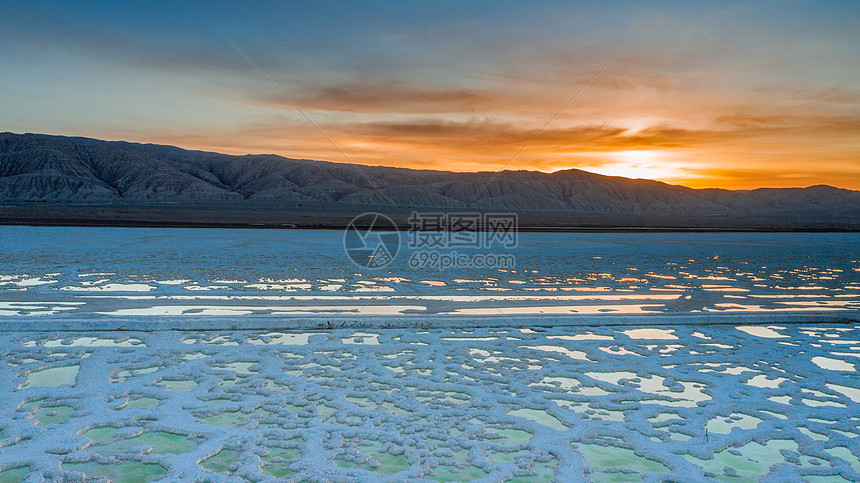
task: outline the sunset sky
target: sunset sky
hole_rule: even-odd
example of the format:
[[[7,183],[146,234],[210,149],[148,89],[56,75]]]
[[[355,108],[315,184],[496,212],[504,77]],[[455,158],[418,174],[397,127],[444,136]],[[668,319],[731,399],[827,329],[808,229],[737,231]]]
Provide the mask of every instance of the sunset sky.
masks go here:
[[[507,168],[554,171],[575,167],[603,174],[649,178],[695,187],[752,188],[825,184],[860,190],[860,2],[559,2],[517,3],[496,1],[372,2],[217,3],[35,2],[4,2],[0,29],[0,131],[48,133],[165,144],[237,154],[264,153],[341,162],[345,159],[224,39],[229,36],[355,163],[458,171],[497,170],[632,36],[632,42]]]

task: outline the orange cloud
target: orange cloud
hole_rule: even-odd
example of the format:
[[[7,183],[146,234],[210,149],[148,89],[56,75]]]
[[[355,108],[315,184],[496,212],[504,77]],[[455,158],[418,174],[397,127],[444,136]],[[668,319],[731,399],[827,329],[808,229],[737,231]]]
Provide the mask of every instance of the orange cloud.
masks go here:
[[[653,126],[635,130],[607,124],[546,128],[507,169],[535,169],[545,171],[579,168],[606,174],[649,178],[696,187],[753,188],[828,184],[855,189],[860,188],[860,165],[842,146],[858,125],[856,119],[824,119],[805,127],[797,126],[793,118],[732,117],[720,120],[725,130],[689,129],[666,126]],[[361,164],[462,171],[497,170],[534,134],[535,130],[489,119],[458,122],[428,118],[397,122],[367,122],[322,125],[323,130],[355,162]],[[343,162],[336,150],[309,125],[293,121],[279,121],[240,129],[190,136],[167,132],[138,133],[135,137],[150,142],[163,142],[193,148],[211,149],[235,154],[262,153]],[[818,143],[802,132],[817,132],[822,136],[830,136],[843,144]]]
[[[850,107],[858,102],[857,92],[845,88],[769,91],[744,89],[741,93],[715,79],[700,76],[660,74],[661,69],[672,70],[701,59],[673,60],[647,55],[623,61],[593,83],[511,162],[507,169],[556,170],[574,168],[633,177],[645,177],[695,187],[745,188],[803,186],[822,183],[859,190],[860,118]],[[355,163],[457,171],[500,170],[571,93],[572,88],[583,83],[598,57],[592,55],[549,70],[550,57],[536,58],[537,73],[550,72],[545,79],[536,74],[488,76],[486,81],[462,88],[403,81],[310,83],[303,79],[295,86],[283,81],[294,100]],[[258,82],[232,105],[244,120],[211,126],[175,127],[161,130],[111,130],[108,137],[170,144],[235,154],[260,153],[343,162],[341,155],[282,98],[263,82]]]

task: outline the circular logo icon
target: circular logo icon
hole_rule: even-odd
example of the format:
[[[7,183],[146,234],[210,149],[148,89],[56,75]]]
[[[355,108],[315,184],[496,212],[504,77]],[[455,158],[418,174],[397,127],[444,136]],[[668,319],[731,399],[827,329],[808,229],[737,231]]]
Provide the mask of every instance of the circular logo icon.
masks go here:
[[[379,213],[364,213],[353,218],[348,225],[344,234],[344,249],[349,258],[358,266],[371,269],[384,267],[394,260],[400,248],[400,233],[394,222],[388,217]]]

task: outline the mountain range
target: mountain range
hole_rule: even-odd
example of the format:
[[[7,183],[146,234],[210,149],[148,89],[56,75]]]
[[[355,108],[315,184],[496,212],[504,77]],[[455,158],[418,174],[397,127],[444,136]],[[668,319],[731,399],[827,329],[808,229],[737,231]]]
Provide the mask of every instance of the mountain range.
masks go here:
[[[355,165],[268,155],[232,155],[183,149],[171,146],[35,134],[0,133],[0,203],[34,203],[140,204],[166,202],[185,204],[215,203],[219,206],[274,205],[298,208],[307,205],[332,207],[367,207],[466,209],[592,215],[683,217],[753,217],[769,219],[860,221],[860,192],[820,185],[804,188],[766,188],[751,190],[695,189],[649,180],[604,176],[576,169],[547,173],[532,171],[473,172],[469,173]]]

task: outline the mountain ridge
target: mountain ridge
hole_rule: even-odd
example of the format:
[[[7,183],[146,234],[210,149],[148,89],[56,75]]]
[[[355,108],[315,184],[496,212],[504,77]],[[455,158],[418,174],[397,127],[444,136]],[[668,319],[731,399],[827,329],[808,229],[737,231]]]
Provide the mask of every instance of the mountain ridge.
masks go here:
[[[106,203],[139,202],[235,202],[306,203],[339,206],[385,206],[624,215],[696,216],[737,215],[777,216],[782,215],[813,219],[817,217],[860,219],[860,192],[824,185],[801,188],[760,188],[751,190],[697,189],[652,180],[605,176],[573,168],[549,173],[525,170],[496,172],[456,172],[360,165],[284,157],[271,154],[233,155],[161,145],[38,134],[0,133],[0,202],[83,202]]]

